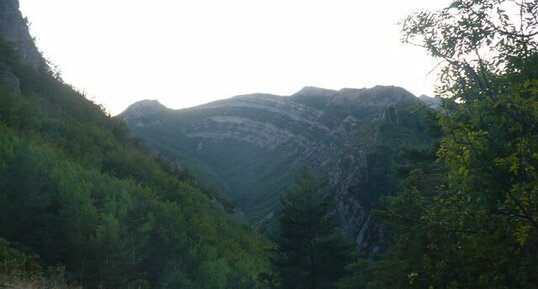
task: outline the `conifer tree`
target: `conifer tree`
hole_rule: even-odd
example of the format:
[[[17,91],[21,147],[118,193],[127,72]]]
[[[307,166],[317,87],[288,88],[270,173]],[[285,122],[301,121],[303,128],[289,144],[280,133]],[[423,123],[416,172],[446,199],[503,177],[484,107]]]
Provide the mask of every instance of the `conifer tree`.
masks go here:
[[[311,289],[334,288],[334,284],[343,274],[345,265],[351,251],[348,243],[343,240],[334,217],[331,213],[332,205],[328,198],[322,194],[316,185],[313,177],[308,170],[302,170],[297,178],[297,187],[287,192],[282,199],[282,215],[280,219],[280,225],[281,235],[278,243],[282,257],[277,264],[281,273],[283,288],[298,289],[302,288]]]

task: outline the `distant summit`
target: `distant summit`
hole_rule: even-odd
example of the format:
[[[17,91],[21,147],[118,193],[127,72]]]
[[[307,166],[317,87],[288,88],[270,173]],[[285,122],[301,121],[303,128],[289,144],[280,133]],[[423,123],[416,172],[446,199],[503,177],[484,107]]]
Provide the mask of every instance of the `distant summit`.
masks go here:
[[[162,104],[157,100],[141,100],[129,106],[125,111],[120,114],[120,117],[127,121],[132,118],[141,118],[146,116],[152,114],[168,110],[168,108]]]
[[[417,97],[403,88],[395,86],[377,86],[370,88],[345,88],[338,90],[333,90],[307,86],[291,96],[294,101],[300,103],[320,109],[325,110],[340,110],[349,111],[355,108],[363,108],[367,107],[374,108],[380,108],[395,104],[401,101],[405,101],[418,102]]]
[[[135,103],[120,115],[136,135],[142,136],[155,152],[186,168],[198,178],[213,184],[245,212],[245,218],[261,230],[270,230],[278,217],[280,194],[286,187],[292,184],[297,171],[304,166],[312,167],[334,196],[342,226],[346,237],[357,240],[357,245],[363,252],[374,253],[379,249],[382,237],[378,227],[373,221],[361,194],[377,195],[391,192],[389,186],[394,180],[389,174],[389,165],[383,165],[399,161],[396,156],[398,145],[423,142],[428,140],[421,124],[420,113],[414,113],[414,108],[422,102],[406,89],[394,86],[378,86],[371,88],[333,90],[308,86],[289,96],[282,96],[258,93],[237,96],[190,108],[174,110],[166,108],[157,101],[143,101]],[[376,179],[383,180],[382,184],[375,183]]]
[[[127,108],[125,112],[130,111],[138,111],[142,110],[151,112],[169,109],[167,107],[162,104],[157,100],[153,100],[145,99],[147,100],[142,100],[135,103],[131,105]]]
[[[335,90],[309,86],[306,86],[291,96],[294,97],[330,97],[339,92]]]

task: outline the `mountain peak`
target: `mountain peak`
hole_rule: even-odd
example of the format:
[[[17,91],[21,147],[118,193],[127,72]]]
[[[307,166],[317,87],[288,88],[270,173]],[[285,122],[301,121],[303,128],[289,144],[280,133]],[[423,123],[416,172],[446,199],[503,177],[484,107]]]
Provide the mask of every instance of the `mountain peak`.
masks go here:
[[[357,98],[370,99],[374,100],[377,99],[378,101],[387,100],[397,101],[408,98],[409,99],[413,99],[417,97],[402,87],[394,86],[377,85],[370,88],[362,88],[358,89],[354,88],[344,88],[338,91],[340,95],[353,98]]]
[[[294,97],[329,97],[338,92],[335,90],[328,89],[310,86],[306,86],[291,96]]]
[[[132,104],[119,115],[124,119],[127,118],[140,117],[146,115],[168,110],[168,108],[162,104],[157,100],[153,100],[145,99],[147,100],[142,100]]]
[[[403,88],[395,86],[382,86],[378,85],[371,88],[344,88],[337,91],[333,90],[307,86],[291,96],[294,101],[319,109],[324,109],[327,107],[337,107],[340,111],[343,107],[344,110],[360,107],[381,108],[393,105],[403,101],[418,101],[418,99],[411,93]]]

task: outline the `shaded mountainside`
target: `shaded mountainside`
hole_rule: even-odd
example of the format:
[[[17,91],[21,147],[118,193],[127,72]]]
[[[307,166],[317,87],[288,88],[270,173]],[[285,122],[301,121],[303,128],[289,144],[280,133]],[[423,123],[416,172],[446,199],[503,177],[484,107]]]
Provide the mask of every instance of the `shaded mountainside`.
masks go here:
[[[269,276],[271,272],[266,254],[267,242],[249,226],[223,212],[216,193],[195,181],[183,171],[175,169],[169,162],[153,156],[140,139],[132,137],[124,123],[107,115],[96,105],[52,73],[35,47],[15,0],[1,0],[0,6],[0,135],[0,286],[32,288],[58,288],[50,280],[59,278],[71,285],[81,285],[86,288],[263,288],[259,275]]]
[[[19,4],[18,0],[2,0],[0,3],[0,34],[4,41],[16,44],[13,48],[19,56],[22,62],[30,66],[35,70],[43,68],[45,64],[45,62],[42,56],[38,50],[29,32],[26,19],[23,18],[21,13],[19,10]]]
[[[358,246],[364,251],[375,252],[379,249],[380,231],[371,220],[371,208],[380,195],[394,193],[399,183],[392,175],[391,167],[398,162],[398,153],[401,145],[428,144],[430,139],[424,121],[426,110],[414,111],[422,102],[409,92],[399,87],[378,86],[370,89],[344,89],[337,91],[311,87],[306,87],[289,97],[265,94],[243,95],[187,109],[175,110],[169,109],[156,101],[141,101],[133,105],[120,115],[135,134],[143,137],[154,151],[182,167],[188,168],[194,175],[217,186],[244,212],[247,219],[262,230],[272,227],[278,210],[280,193],[291,184],[296,173],[303,166],[311,166],[337,202],[337,211],[347,237],[357,239]]]

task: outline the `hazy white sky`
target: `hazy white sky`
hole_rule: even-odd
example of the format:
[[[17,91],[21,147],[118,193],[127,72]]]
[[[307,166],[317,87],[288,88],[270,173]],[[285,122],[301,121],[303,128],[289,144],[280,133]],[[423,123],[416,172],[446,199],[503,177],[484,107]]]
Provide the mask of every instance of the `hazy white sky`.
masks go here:
[[[424,94],[432,95],[436,74],[427,75],[436,64],[422,49],[400,44],[401,33],[398,21],[413,11],[446,7],[447,0],[244,0],[20,0],[21,10],[31,23],[31,31],[44,55],[60,68],[64,79],[107,108],[114,116],[134,102],[143,99],[157,99],[167,106],[175,108],[187,107],[240,94],[259,92],[289,95],[307,85],[335,89],[347,87],[370,87],[378,84],[402,86],[417,95]]]

